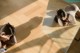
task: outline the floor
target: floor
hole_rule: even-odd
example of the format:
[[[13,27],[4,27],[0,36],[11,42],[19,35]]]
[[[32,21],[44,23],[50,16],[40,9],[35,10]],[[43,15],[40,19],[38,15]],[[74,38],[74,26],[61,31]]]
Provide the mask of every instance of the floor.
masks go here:
[[[1,12],[0,16],[1,15],[0,19],[1,17],[0,21],[0,25],[4,25],[4,24],[9,22],[11,24],[16,28],[16,35],[18,43],[13,46],[7,50],[7,53],[27,53],[25,52],[29,53],[33,53],[31,52],[36,53],[50,53],[55,52],[54,53],[58,50],[56,49],[60,49],[55,45],[57,43],[52,43],[52,40],[43,33],[42,28],[43,17],[47,8],[48,2],[50,0],[18,0],[20,1],[13,0],[15,1],[11,0],[5,0],[7,1],[1,0],[2,5],[1,3],[0,6],[1,6],[0,10]],[[53,50],[54,48],[54,51]]]
[[[54,16],[55,16],[57,10],[61,8],[62,9],[63,9],[68,5],[73,4],[71,3],[64,2],[64,0],[50,0],[48,4],[47,10],[46,13],[43,24],[43,31],[46,35],[47,33],[47,36],[51,38],[53,41],[57,43],[60,48],[60,50],[55,53],[59,53],[62,49],[63,53],[76,53],[74,52],[80,53],[80,52],[77,47],[76,51],[75,49],[73,49],[75,44],[76,45],[78,44],[73,41],[73,40],[75,36],[77,36],[79,37],[79,35],[80,34],[76,35],[79,29],[80,25],[80,23],[78,22],[74,25],[64,26],[66,27],[61,27],[52,20],[54,20]],[[79,5],[80,3],[74,3],[76,4],[80,7]],[[79,47],[79,46],[80,45],[76,46]],[[73,42],[75,43],[72,43]],[[69,50],[69,51],[68,52],[68,50]]]
[[[79,21],[76,25],[72,26],[58,27],[60,26],[53,25],[53,18],[55,14],[55,11],[60,8],[64,8],[67,5],[69,5],[69,3],[67,3],[62,0],[18,0],[20,1],[14,0],[1,0],[0,3],[0,25],[2,25],[9,22],[10,23],[15,27],[16,31],[16,36],[18,43],[13,46],[7,50],[7,53],[65,53],[68,49],[71,44],[71,43],[75,36],[79,28]],[[77,3],[78,5],[80,4],[78,3]]]

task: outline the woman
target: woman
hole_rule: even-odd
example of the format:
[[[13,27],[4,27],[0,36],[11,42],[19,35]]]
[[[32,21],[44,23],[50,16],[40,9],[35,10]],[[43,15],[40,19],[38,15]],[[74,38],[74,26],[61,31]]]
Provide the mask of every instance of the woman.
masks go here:
[[[5,49],[7,49],[13,45],[18,41],[16,41],[15,32],[15,28],[10,24],[8,23],[6,24],[1,27],[0,34],[0,41],[1,45],[0,49],[1,47],[0,52],[5,52]],[[6,47],[5,48],[5,46],[6,46]]]
[[[71,4],[71,5],[65,7],[65,10],[67,14],[69,14],[71,23],[74,24],[77,23],[77,20],[76,20],[75,16],[80,16],[78,15],[79,14],[78,12],[80,12],[80,10],[79,7],[76,4]],[[77,12],[78,14],[76,14]]]

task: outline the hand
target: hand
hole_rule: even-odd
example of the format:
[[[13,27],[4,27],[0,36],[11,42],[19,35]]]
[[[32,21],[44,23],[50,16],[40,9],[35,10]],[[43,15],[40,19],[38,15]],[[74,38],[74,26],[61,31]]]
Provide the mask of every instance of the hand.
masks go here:
[[[2,35],[1,37],[0,35],[0,40],[4,41],[4,42],[10,39],[10,35]]]

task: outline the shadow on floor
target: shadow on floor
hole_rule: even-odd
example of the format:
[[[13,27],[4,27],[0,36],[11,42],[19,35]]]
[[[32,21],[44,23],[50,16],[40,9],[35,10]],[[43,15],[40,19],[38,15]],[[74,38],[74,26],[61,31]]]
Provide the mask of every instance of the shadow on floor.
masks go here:
[[[27,22],[21,25],[16,28],[16,36],[19,43],[21,41],[30,35],[31,31],[35,28],[39,26],[42,21],[43,18],[41,17],[35,17],[33,18]],[[21,38],[20,39],[20,37],[21,37]]]
[[[48,40],[52,40],[52,44],[50,45],[49,51],[47,53],[49,53],[50,50],[54,40],[52,40],[52,38],[60,38],[60,35],[63,33],[66,32],[66,30],[67,30],[75,26],[71,26],[71,27],[66,27],[67,28],[60,29],[56,31],[51,33],[51,34],[44,35],[44,36],[36,39],[31,40],[31,41],[27,42],[25,44],[23,44],[20,46],[15,48],[10,51],[8,51],[7,53],[12,53],[12,50],[14,53],[20,51],[20,50],[28,49],[28,48],[35,47],[35,46],[40,46],[40,49],[38,53],[41,53],[41,51],[43,47],[46,43]],[[62,31],[61,33],[58,34],[57,35],[55,33]],[[54,36],[54,35],[56,35]],[[54,35],[53,35],[54,34]],[[20,48],[19,48],[20,47]]]
[[[20,9],[26,6],[31,4],[32,3],[36,1],[37,0],[17,0],[19,1],[15,0],[0,0],[0,19],[1,19],[7,16]]]
[[[66,52],[68,48],[69,47],[64,47],[66,48],[62,48],[55,53],[66,53]]]
[[[68,53],[80,53],[80,27],[76,35],[75,36],[75,37],[72,42],[67,52]]]
[[[60,38],[60,34],[61,35],[68,30],[73,27],[75,26],[68,26],[70,27],[66,27],[55,31],[50,34],[48,34],[50,38]]]
[[[45,26],[53,27],[54,25],[54,27],[59,24],[55,23],[54,18],[56,14],[56,11],[48,11],[44,19],[43,24]]]

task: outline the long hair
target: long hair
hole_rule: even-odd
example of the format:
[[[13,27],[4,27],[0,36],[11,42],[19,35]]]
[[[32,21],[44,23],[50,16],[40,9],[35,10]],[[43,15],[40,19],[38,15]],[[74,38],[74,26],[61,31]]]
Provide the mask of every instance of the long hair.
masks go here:
[[[64,17],[65,17],[65,12],[61,9],[60,8],[57,12],[57,16]]]
[[[15,33],[15,28],[9,23],[5,24],[3,27],[2,25],[1,32],[5,32],[6,35],[14,35]]]
[[[54,21],[58,23],[58,19],[59,17],[62,21],[62,17],[65,17],[65,12],[61,9],[60,8],[57,12],[57,14],[54,19]]]

